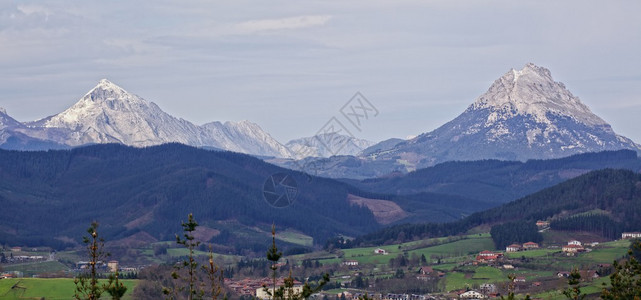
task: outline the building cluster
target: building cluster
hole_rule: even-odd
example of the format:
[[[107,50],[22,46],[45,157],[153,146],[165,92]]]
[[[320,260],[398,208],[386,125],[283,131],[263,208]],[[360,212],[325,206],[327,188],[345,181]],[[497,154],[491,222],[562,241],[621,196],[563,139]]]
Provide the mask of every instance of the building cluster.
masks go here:
[[[476,262],[481,263],[488,263],[495,262],[503,258],[504,254],[500,252],[495,252],[487,250],[484,250],[479,253],[476,257]]]
[[[622,239],[632,239],[641,238],[641,232],[626,232],[622,233]]]
[[[256,297],[262,299],[267,295],[264,289],[266,286],[270,290],[274,283],[273,278],[265,277],[264,278],[254,279],[246,278],[241,280],[237,280],[225,278],[224,282],[226,287],[230,288],[232,290],[237,294],[243,296]],[[302,283],[298,281],[294,281],[294,290],[302,290]],[[278,278],[276,284],[278,286],[284,286],[284,278]]]
[[[406,294],[382,293],[367,293],[367,296],[375,300],[427,300],[436,299],[428,295]],[[357,300],[362,299],[365,295],[365,293],[357,292],[352,292],[346,291],[337,295],[338,299],[342,299],[343,297],[347,300]]]
[[[512,252],[525,251],[534,249],[538,249],[540,247],[538,243],[532,242],[528,242],[521,245],[522,244],[512,244],[506,247],[506,252]]]

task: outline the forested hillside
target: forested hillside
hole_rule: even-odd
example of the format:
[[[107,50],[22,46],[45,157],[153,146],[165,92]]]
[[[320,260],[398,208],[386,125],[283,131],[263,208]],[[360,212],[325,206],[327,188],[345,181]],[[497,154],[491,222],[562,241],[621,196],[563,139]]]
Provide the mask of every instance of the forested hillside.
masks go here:
[[[401,231],[406,240],[439,236],[456,235],[480,225],[492,226],[509,222],[526,223],[532,224],[538,220],[554,220],[553,225],[566,230],[581,230],[590,231],[611,238],[620,235],[621,231],[641,231],[641,175],[627,170],[606,169],[594,171],[520,199],[482,212],[475,213],[460,221],[440,224],[431,223],[419,224],[406,224],[387,228],[361,237],[353,244],[381,244],[387,241],[396,240]],[[590,212],[595,210],[607,212],[601,215],[599,223],[580,222],[584,218],[595,218]]]
[[[273,166],[251,156],[229,152],[209,151],[176,144],[169,144],[146,148],[134,148],[113,144],[92,146],[70,150],[34,152],[0,151],[0,243],[14,245],[48,245],[60,248],[77,241],[91,221],[98,220],[107,240],[122,239],[136,234],[149,240],[174,240],[174,234],[180,230],[180,222],[191,212],[211,234],[217,234],[216,243],[234,244],[236,249],[250,249],[264,247],[264,241],[250,240],[242,229],[268,228],[273,222],[283,229],[292,229],[312,237],[319,244],[338,234],[354,236],[382,228],[369,209],[348,202],[348,194],[386,199],[396,203],[405,211],[404,220],[422,220],[451,221],[489,206],[460,197],[426,193],[405,197],[367,193],[339,181],[317,177]],[[280,172],[291,174],[298,184],[298,195],[293,205],[283,208],[274,208],[267,204],[262,193],[264,182],[271,175]]]
[[[608,168],[631,170],[637,172],[641,171],[641,161],[635,151],[627,150],[580,154],[560,159],[542,160],[530,160],[526,162],[490,160],[457,162],[447,162],[428,168],[418,170],[405,175],[382,178],[369,179],[361,181],[349,180],[345,181],[364,190],[388,194],[414,194],[422,192],[430,192],[460,196],[485,202],[495,203],[497,205],[518,199],[593,170],[598,170]]]

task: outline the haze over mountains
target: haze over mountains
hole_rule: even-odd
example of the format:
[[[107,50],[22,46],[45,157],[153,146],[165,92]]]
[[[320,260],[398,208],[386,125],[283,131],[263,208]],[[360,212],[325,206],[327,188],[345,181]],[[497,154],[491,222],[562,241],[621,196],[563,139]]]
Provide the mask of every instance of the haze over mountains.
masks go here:
[[[372,142],[333,133],[331,138],[314,136],[292,140],[284,145],[254,123],[248,121],[234,122],[212,122],[200,126],[162,111],[157,105],[131,93],[104,79],[72,106],[61,113],[33,122],[21,123],[0,110],[0,148],[23,150],[59,149],[92,144],[115,143],[138,147],[142,147],[176,142],[192,146],[233,151],[267,158],[269,162],[293,169],[300,169],[301,165],[313,165],[315,170],[306,170],[315,174],[328,177],[365,178],[382,176],[395,172],[406,172],[448,161],[461,161],[485,159],[518,160],[559,158],[579,153],[624,149],[641,151],[641,147],[629,139],[616,134],[608,123],[593,113],[561,83],[554,81],[549,70],[530,63],[520,70],[511,70],[498,79],[458,117],[436,129],[409,140],[390,139],[376,144]],[[330,140],[332,145],[322,142]]]

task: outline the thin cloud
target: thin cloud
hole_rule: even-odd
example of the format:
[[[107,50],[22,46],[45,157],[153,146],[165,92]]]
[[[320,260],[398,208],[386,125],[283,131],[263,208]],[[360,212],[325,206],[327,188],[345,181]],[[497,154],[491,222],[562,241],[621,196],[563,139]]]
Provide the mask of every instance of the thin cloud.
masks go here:
[[[235,27],[240,33],[252,33],[265,31],[288,30],[298,29],[324,25],[333,17],[329,15],[307,15],[305,16],[300,16],[276,19],[271,19],[253,20],[237,24]]]

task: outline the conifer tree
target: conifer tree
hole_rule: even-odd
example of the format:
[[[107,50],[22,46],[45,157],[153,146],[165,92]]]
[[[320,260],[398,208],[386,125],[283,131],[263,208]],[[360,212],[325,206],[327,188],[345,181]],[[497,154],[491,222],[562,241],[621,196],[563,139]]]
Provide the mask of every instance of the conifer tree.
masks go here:
[[[98,233],[98,223],[94,221],[87,230],[89,236],[83,236],[83,242],[86,246],[89,254],[89,273],[80,274],[73,280],[76,286],[74,298],[80,300],[95,300],[99,299],[104,290],[98,283],[97,264],[108,257],[110,255],[104,249],[104,240]]]
[[[566,298],[574,300],[579,300],[583,299],[587,296],[586,295],[582,293],[579,286],[580,282],[581,276],[578,270],[579,269],[574,268],[571,272],[568,278],[568,283],[570,287],[562,292],[566,297]]]
[[[615,300],[626,299],[641,300],[641,263],[634,257],[634,250],[641,251],[641,241],[637,240],[632,243],[628,252],[629,257],[627,261],[621,263],[614,261],[613,265],[614,271],[610,276],[611,288],[603,288],[601,295],[601,299]]]
[[[303,286],[301,292],[296,292],[294,288],[295,281],[290,270],[289,275],[286,279],[285,277],[283,286],[276,287],[278,263],[279,260],[282,256],[282,252],[278,251],[275,241],[275,226],[272,224],[272,245],[267,252],[267,258],[271,263],[273,286],[271,291],[264,285],[264,291],[274,300],[300,300],[309,298],[313,294],[321,290],[324,285],[329,281],[329,274],[325,274],[317,286],[312,288],[307,281]]]
[[[180,281],[186,284],[186,286],[174,284],[174,287],[163,287],[162,292],[170,299],[181,299],[185,297],[184,292],[188,300],[199,299],[203,299],[207,296],[211,296],[212,300],[218,299],[223,289],[223,270],[214,261],[212,248],[210,247],[208,264],[199,265],[195,252],[197,247],[202,243],[195,238],[194,233],[199,225],[191,213],[188,216],[188,221],[180,223],[183,229],[182,237],[176,234],[176,243],[183,246],[188,249],[188,257],[176,265],[174,270],[171,275],[174,281]],[[181,274],[184,269],[187,275]],[[197,271],[200,269],[204,275]]]
[[[104,291],[106,291],[112,298],[112,300],[119,300],[123,297],[127,290],[127,288],[123,283],[119,282],[119,274],[116,270],[115,274],[111,274],[109,277],[108,283],[104,285],[103,286]]]

